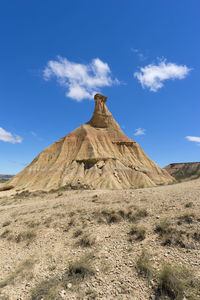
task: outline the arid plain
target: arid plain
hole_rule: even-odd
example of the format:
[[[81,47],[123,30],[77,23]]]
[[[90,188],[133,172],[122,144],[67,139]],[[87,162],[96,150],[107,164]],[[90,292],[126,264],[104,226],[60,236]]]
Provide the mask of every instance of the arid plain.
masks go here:
[[[0,193],[0,299],[22,300],[35,299],[137,299],[200,299],[199,283],[200,279],[200,233],[199,229],[200,221],[200,179],[164,186],[131,190],[68,190],[62,189],[48,193],[39,191],[30,193],[26,192],[6,191]]]

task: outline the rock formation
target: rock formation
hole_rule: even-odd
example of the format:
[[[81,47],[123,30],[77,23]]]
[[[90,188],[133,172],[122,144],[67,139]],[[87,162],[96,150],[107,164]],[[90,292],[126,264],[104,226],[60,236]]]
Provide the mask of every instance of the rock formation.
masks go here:
[[[160,168],[151,160],[147,156],[136,142],[127,137],[122,131],[105,104],[107,98],[100,94],[96,94],[94,98],[95,102],[95,109],[91,120],[59,140],[44,150],[21,172],[10,180],[9,179],[8,185],[18,189],[23,188],[31,190],[36,190],[41,189],[46,190],[55,189],[64,186],[68,186],[72,188],[111,189],[124,189],[144,187],[150,187],[163,184],[168,184],[174,180],[166,171]]]
[[[170,164],[163,169],[169,171],[167,172],[177,180],[192,179],[194,179],[200,177],[200,162],[189,162],[187,163],[174,163]]]

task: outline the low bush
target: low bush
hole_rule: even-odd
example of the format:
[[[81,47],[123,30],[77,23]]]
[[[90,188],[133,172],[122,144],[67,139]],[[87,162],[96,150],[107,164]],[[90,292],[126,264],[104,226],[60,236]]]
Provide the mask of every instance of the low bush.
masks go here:
[[[78,243],[78,245],[82,246],[83,247],[90,247],[94,245],[96,240],[95,237],[87,233],[85,233],[80,239]]]
[[[195,219],[195,214],[193,213],[185,213],[185,214],[180,216],[179,219],[178,225],[179,223],[179,225],[183,223],[184,222],[189,224],[193,223],[193,222]]]
[[[137,261],[136,268],[139,274],[143,276],[149,278],[147,279],[151,279],[153,275],[153,271],[152,266],[150,260],[150,256],[146,250],[143,250],[141,255]]]
[[[194,278],[190,271],[184,267],[175,265],[165,264],[167,265],[164,265],[159,275],[158,280],[158,290],[160,294],[161,295],[165,295],[169,297],[170,297],[170,299],[182,300],[185,294],[187,294],[186,299],[192,299],[188,297],[190,297],[194,296],[196,283]]]
[[[74,261],[69,264],[68,270],[64,277],[65,283],[66,284],[70,281],[74,283],[72,284],[76,284],[81,281],[87,277],[95,275],[95,271],[92,265],[93,256],[94,255],[89,253],[85,255],[79,259]]]
[[[135,239],[138,240],[144,240],[146,235],[146,228],[142,226],[139,226],[133,225],[130,230],[129,235],[131,236],[129,240],[132,241],[132,237],[133,235]]]

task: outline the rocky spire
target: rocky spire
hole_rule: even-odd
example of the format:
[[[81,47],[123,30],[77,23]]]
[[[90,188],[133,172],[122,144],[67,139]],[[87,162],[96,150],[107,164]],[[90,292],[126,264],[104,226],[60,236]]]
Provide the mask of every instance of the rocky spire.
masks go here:
[[[101,94],[96,94],[94,97],[95,105],[95,109],[91,120],[87,123],[94,127],[104,128],[108,127],[108,126],[110,122],[108,121],[112,118],[112,114],[109,111],[105,103],[106,101],[107,103],[107,97]]]

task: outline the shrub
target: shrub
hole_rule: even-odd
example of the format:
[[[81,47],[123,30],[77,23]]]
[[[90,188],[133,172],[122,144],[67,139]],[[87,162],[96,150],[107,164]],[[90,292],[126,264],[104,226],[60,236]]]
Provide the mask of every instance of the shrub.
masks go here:
[[[75,238],[81,235],[82,235],[83,232],[80,228],[76,230],[73,235]]]
[[[2,227],[5,227],[10,225],[12,223],[9,221],[5,221],[2,225]]]
[[[186,208],[191,208],[193,206],[193,202],[187,202],[185,205]]]
[[[134,211],[130,210],[126,215],[126,217],[127,217],[129,221],[134,222],[136,222],[145,217],[149,215],[148,214],[147,210],[142,208],[143,209],[136,209],[136,211]]]
[[[150,256],[146,250],[143,250],[141,255],[137,261],[136,268],[139,274],[144,276],[148,278],[149,280],[152,277],[153,273],[152,265],[151,264],[150,260]]]
[[[159,233],[160,235],[165,234],[171,232],[172,228],[171,229],[171,224],[168,219],[164,218],[166,219],[161,220],[159,224],[156,224],[156,226],[155,231]]]
[[[174,266],[167,264],[168,265],[164,265],[159,276],[159,280],[158,289],[161,295],[166,295],[170,297],[170,299],[173,299],[182,300],[184,295],[184,291],[186,290],[187,286],[189,283],[191,275],[186,268],[185,268],[178,266]]]
[[[9,275],[2,281],[0,283],[0,288],[2,288],[8,285],[14,284],[17,279],[20,278],[24,279],[24,278],[28,279],[32,278],[32,273],[31,271],[34,264],[34,260],[30,259],[28,259],[26,260],[16,268],[14,272],[13,272]]]
[[[121,221],[122,220],[121,216],[116,213],[112,213],[107,217],[107,221],[110,225],[110,223],[116,223]]]
[[[95,239],[96,241],[95,237],[90,235],[86,233],[86,234],[83,235],[79,241],[78,244],[83,247],[90,247],[95,244]]]
[[[136,240],[144,240],[145,238],[146,232],[146,228],[141,226],[140,227],[135,225],[133,225],[130,230],[129,235],[134,236]],[[132,241],[132,239],[129,240]]]
[[[66,275],[67,283],[69,279],[75,283],[77,283],[87,277],[95,274],[95,272],[92,266],[92,262],[93,256],[92,254],[86,254],[81,258],[70,263]]]
[[[58,300],[63,299],[59,296],[59,282],[57,278],[50,278],[52,279],[42,281],[32,290],[31,295],[31,300],[37,300],[41,299],[48,300]]]
[[[185,213],[185,214],[179,217],[179,223],[180,225],[183,221],[184,222],[189,224],[193,222],[195,217],[194,213]]]
[[[3,238],[7,238],[10,233],[10,230],[6,229],[1,235],[0,237]]]
[[[16,236],[15,241],[18,243],[24,241],[28,242],[26,243],[28,244],[32,242],[36,236],[36,233],[32,230],[27,230],[29,231],[24,231],[20,233]]]
[[[88,296],[88,298],[86,299],[93,300],[97,298],[97,294],[95,290],[89,288],[89,289],[86,290],[86,296]]]

